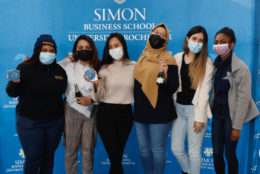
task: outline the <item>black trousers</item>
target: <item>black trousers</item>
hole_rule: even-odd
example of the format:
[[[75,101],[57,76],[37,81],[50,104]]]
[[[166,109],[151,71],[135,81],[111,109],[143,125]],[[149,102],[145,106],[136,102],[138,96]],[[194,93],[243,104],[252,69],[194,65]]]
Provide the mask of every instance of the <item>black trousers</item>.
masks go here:
[[[116,104],[100,103],[97,116],[97,127],[105,148],[108,154],[110,161],[110,170],[109,174],[122,174],[124,173],[123,168],[121,162],[122,162],[122,158],[125,146],[133,124],[133,117],[131,104]]]

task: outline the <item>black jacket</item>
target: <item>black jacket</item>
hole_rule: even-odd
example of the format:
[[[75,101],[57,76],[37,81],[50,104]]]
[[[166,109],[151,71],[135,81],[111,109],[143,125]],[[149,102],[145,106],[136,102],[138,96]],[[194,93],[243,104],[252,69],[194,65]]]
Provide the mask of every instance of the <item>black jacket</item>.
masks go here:
[[[134,117],[135,121],[142,123],[149,124],[155,124],[166,123],[171,121],[177,117],[173,99],[173,95],[177,89],[179,85],[178,74],[178,67],[175,65],[169,65],[168,68],[167,80],[165,84],[159,86],[158,97],[156,108],[153,108],[149,101],[143,92],[141,88],[141,84],[136,80],[135,79],[134,90],[135,106],[134,113]]]
[[[16,111],[19,115],[38,120],[54,120],[60,117],[64,116],[64,109],[62,96],[65,91],[67,83],[67,77],[65,71],[55,62],[50,65],[46,65],[38,64],[35,65],[23,64],[18,65],[17,69],[20,70],[20,77],[21,81],[20,83],[16,83],[9,81],[6,88],[7,94],[11,97],[18,97],[18,104],[16,108]]]

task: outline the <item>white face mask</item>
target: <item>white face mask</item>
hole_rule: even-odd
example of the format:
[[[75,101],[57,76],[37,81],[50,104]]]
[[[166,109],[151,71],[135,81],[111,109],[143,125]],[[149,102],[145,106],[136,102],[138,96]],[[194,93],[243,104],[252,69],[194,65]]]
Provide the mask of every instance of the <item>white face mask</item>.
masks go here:
[[[55,58],[56,58],[56,54],[55,53],[45,52],[40,52],[39,58],[40,62],[44,64],[49,65],[54,62]]]
[[[120,60],[123,56],[123,48],[121,47],[117,47],[119,48],[109,49],[109,54],[112,58],[116,60]]]

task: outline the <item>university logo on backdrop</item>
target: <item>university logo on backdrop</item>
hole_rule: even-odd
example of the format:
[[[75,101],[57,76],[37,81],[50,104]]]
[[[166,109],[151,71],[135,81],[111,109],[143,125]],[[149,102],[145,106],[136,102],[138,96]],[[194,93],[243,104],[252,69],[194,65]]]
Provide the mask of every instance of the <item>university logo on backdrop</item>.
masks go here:
[[[213,148],[209,146],[207,147],[208,146],[204,147],[202,158],[201,161],[202,159],[201,169],[214,170],[213,157]]]
[[[20,149],[19,154],[20,157],[24,159],[25,159],[25,155],[24,154],[23,149]]]
[[[113,1],[119,4],[119,5],[124,3],[125,2],[127,1],[125,0],[115,0]]]
[[[116,6],[105,8],[97,8],[89,9],[89,11],[92,11],[92,15],[86,16],[86,21],[90,21],[87,23],[82,23],[80,31],[69,31],[67,37],[69,42],[74,42],[80,34],[85,34],[91,37],[95,41],[105,41],[111,33],[116,32],[122,34],[127,41],[144,41],[148,40],[151,29],[155,26],[155,22],[152,16],[148,16],[147,14],[152,14],[146,12],[153,7],[139,7],[138,4],[134,7],[129,7],[125,4],[126,0],[112,0],[121,6]]]
[[[206,157],[211,157],[213,154],[213,148],[211,147],[205,147],[204,150],[204,152],[203,152]]]
[[[18,149],[17,150],[17,155],[9,165],[10,166],[6,166],[5,171],[5,173],[14,173],[21,172],[23,171],[23,167],[25,160],[25,156],[23,151],[24,150],[20,148]]]
[[[149,36],[151,29],[155,26],[155,22],[146,22],[147,20],[146,12],[146,8],[127,8],[129,7],[122,8],[120,5],[120,8],[99,8],[93,9],[93,15],[92,19],[87,20],[93,22],[87,23],[82,24],[82,31],[76,32],[69,32],[68,36],[68,40],[74,42],[80,34],[85,34],[91,37],[95,41],[105,41],[111,33],[116,32],[120,33],[124,36],[125,40],[138,41],[147,40]]]

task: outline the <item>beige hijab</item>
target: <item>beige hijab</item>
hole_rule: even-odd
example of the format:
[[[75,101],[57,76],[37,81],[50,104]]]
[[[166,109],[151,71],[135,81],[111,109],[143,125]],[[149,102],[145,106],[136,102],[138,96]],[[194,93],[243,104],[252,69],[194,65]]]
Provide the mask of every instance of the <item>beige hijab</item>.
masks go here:
[[[144,93],[150,102],[153,108],[155,108],[157,103],[158,95],[158,86],[156,82],[157,77],[160,70],[159,60],[164,60],[169,65],[176,65],[176,62],[172,55],[168,52],[167,52],[166,48],[168,43],[169,36],[169,32],[165,24],[159,24],[153,28],[151,32],[155,29],[159,27],[162,27],[166,29],[166,37],[167,39],[162,48],[157,49],[153,49],[150,44],[148,39],[145,49],[144,48],[143,52],[139,58],[134,71],[134,76],[135,78],[141,85]]]

